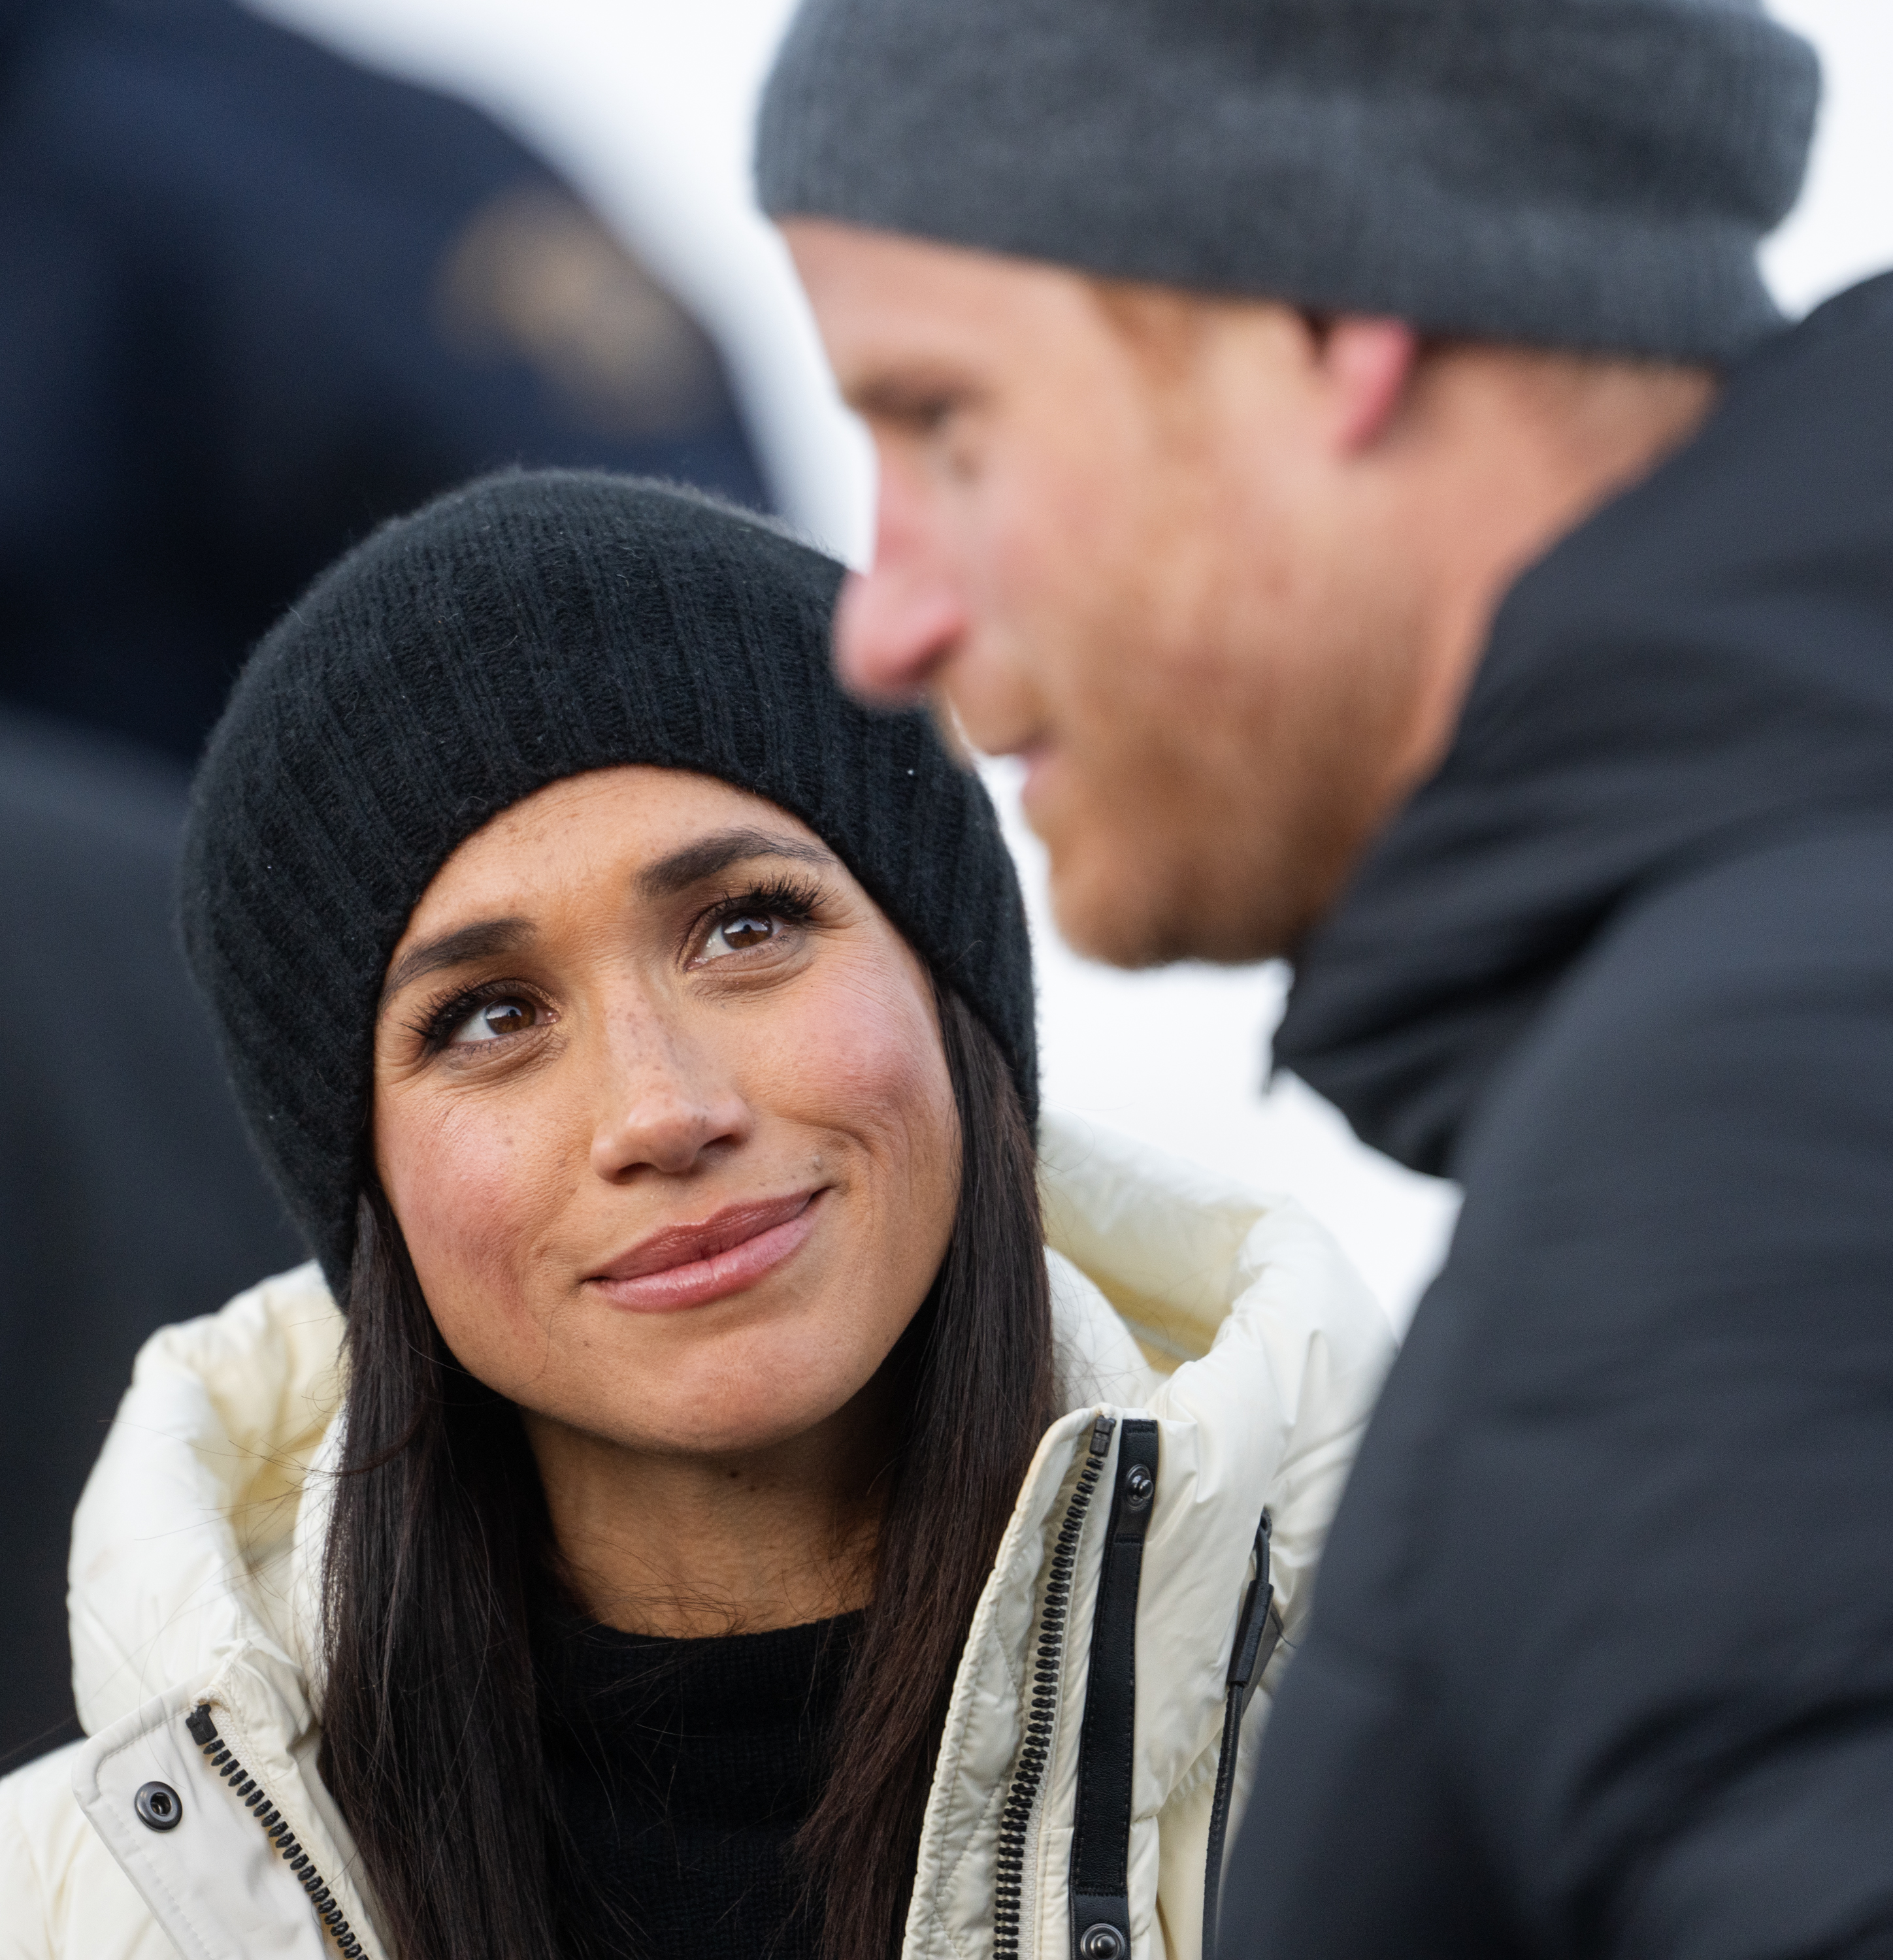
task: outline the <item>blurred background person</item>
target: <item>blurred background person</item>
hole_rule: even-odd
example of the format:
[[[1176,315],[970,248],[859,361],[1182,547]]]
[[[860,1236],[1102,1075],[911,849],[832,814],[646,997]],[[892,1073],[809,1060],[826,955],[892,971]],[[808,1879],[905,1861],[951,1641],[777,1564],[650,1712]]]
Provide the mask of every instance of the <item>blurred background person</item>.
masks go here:
[[[242,1134],[199,1000],[183,970],[173,928],[173,871],[184,807],[186,772],[164,756],[44,718],[0,709],[0,908],[12,982],[31,1004],[14,1039],[0,1045],[0,1374],[8,1410],[0,1440],[0,1767],[75,1735],[65,1585],[73,1511],[145,1335],[300,1257],[298,1242]]]
[[[224,0],[29,0],[9,31],[0,133],[0,698],[72,716],[192,757],[250,641],[325,562],[382,517],[476,471],[507,463],[588,463],[676,477],[756,506],[768,501],[714,348],[702,330],[561,180],[493,121],[466,105],[366,71]]]
[[[224,0],[10,0],[0,15],[0,816],[10,959],[40,1000],[32,1032],[0,1062],[7,1179],[0,1198],[0,1377],[11,1390],[0,1626],[0,1763],[74,1732],[65,1625],[65,1556],[72,1509],[142,1339],[155,1325],[202,1312],[301,1252],[247,1150],[170,931],[173,851],[191,761],[252,641],[323,564],[392,512],[492,465],[566,462],[656,473],[765,508],[772,501],[711,339],[555,171],[480,110],[361,66]]]

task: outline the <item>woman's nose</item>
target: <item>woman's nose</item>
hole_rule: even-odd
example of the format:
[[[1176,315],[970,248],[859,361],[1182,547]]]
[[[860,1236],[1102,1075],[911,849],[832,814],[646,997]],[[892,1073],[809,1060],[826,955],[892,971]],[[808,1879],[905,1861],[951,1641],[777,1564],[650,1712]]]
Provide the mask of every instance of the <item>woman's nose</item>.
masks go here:
[[[645,1168],[673,1176],[687,1172],[716,1150],[738,1144],[748,1135],[752,1119],[746,1101],[732,1086],[706,1077],[702,1070],[678,1065],[679,1058],[647,1058],[644,1063],[627,1073],[619,1094],[600,1116],[590,1152],[593,1174],[614,1182]]]

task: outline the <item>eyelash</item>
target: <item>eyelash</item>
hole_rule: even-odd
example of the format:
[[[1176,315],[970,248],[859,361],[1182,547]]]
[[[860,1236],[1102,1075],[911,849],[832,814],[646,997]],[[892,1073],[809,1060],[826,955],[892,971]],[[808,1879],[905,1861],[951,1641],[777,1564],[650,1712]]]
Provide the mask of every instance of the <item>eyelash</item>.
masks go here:
[[[428,1055],[440,1052],[450,1045],[451,1035],[479,1007],[496,1000],[521,996],[539,1000],[536,991],[514,980],[494,980],[468,988],[450,991],[424,1005],[418,1018],[409,1025]]]
[[[696,943],[717,924],[737,917],[760,914],[777,917],[793,925],[807,926],[816,918],[823,896],[819,885],[784,876],[737,894],[725,894],[698,917],[690,929],[687,943]]]
[[[819,885],[784,877],[720,899],[693,921],[686,938],[688,945],[698,942],[719,924],[732,918],[761,914],[778,918],[793,925],[807,926],[816,918],[824,894]],[[446,1048],[453,1033],[473,1012],[493,1000],[523,995],[538,1001],[538,991],[514,980],[495,979],[469,988],[449,991],[424,1005],[416,1020],[409,1024],[428,1054]]]

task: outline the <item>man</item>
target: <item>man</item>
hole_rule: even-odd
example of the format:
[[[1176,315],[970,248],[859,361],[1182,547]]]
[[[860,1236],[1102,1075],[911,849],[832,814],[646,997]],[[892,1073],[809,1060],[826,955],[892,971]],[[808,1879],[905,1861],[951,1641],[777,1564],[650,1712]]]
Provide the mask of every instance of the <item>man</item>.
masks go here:
[[[865,693],[931,692],[981,748],[1022,754],[1062,927],[1078,946],[1121,963],[1291,953],[1297,979],[1276,1050],[1383,1150],[1465,1185],[1462,1224],[1391,1380],[1331,1540],[1320,1605],[1273,1719],[1226,1886],[1222,1949],[1287,1959],[1535,1954],[1757,1959],[1893,1954],[1893,280],[1870,282],[1784,331],[1755,275],[1755,248],[1796,193],[1818,84],[1811,52],[1744,0],[808,0],[765,98],[758,172],[882,465],[877,556],[845,596],[838,657]]]

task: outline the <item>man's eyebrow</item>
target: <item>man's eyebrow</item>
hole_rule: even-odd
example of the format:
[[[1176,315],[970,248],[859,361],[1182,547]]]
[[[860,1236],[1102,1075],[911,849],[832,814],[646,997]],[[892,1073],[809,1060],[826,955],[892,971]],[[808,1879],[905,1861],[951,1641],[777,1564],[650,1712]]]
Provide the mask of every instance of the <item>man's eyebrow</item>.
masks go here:
[[[641,895],[653,899],[673,896],[719,873],[742,861],[771,857],[790,858],[832,870],[838,862],[831,853],[817,845],[756,829],[739,826],[694,841],[642,870],[635,881]]]
[[[864,418],[906,423],[933,420],[943,410],[973,400],[975,392],[968,383],[942,369],[935,373],[869,374],[850,381],[844,388],[844,397],[849,406]]]
[[[380,996],[381,1004],[418,978],[467,962],[516,951],[533,937],[535,929],[530,921],[518,916],[477,921],[417,946],[401,956],[390,969]]]

